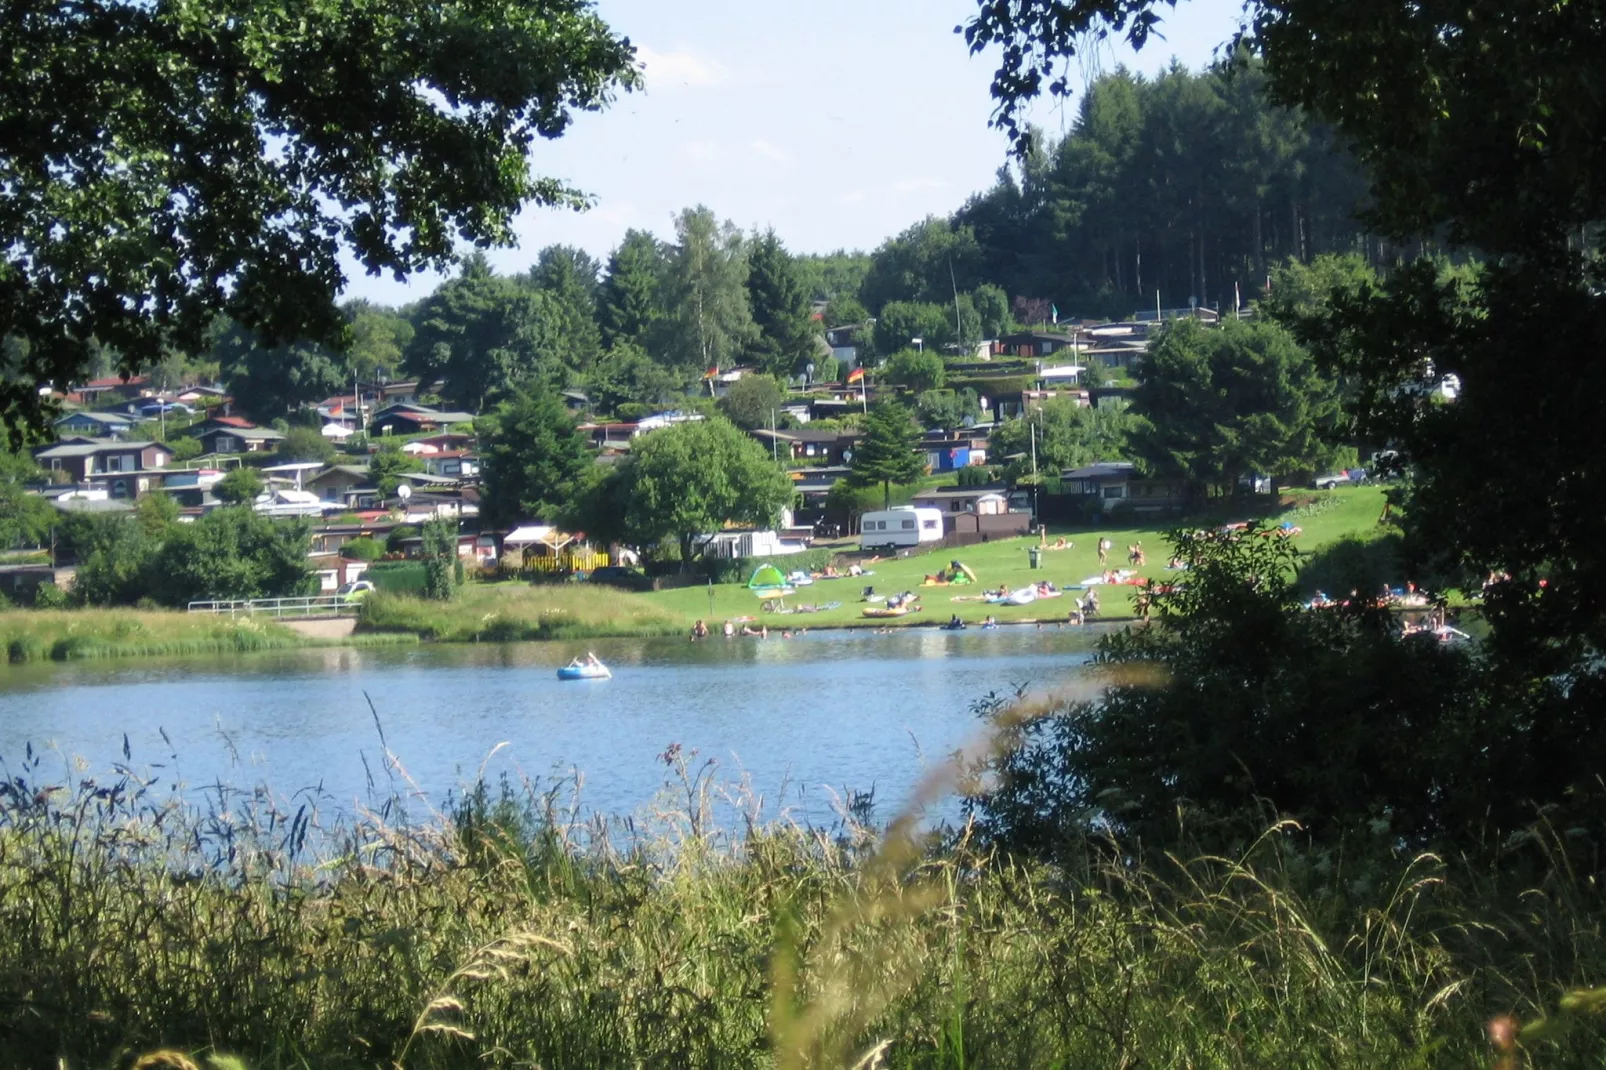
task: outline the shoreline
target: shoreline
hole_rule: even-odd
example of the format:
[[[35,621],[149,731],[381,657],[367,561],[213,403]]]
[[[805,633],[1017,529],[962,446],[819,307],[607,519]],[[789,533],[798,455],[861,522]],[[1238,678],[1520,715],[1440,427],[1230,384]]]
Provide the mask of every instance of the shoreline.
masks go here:
[[[483,643],[553,643],[600,639],[689,639],[683,627],[646,634],[639,628],[587,627],[572,635],[561,630],[545,635],[495,636],[433,636],[420,631],[389,629],[361,630],[340,639],[304,637],[281,625],[246,618],[221,626],[216,621],[196,622],[178,611],[82,609],[51,612],[55,619],[38,623],[60,625],[66,615],[66,627],[30,629],[13,614],[42,615],[41,611],[20,610],[0,615],[0,648],[5,649],[5,664],[12,666],[143,657],[193,657],[338,648],[378,648],[417,645],[473,645]],[[769,626],[772,638],[784,632],[892,632],[896,630],[984,631],[980,623],[967,622],[965,629],[947,629],[942,620],[866,619],[813,626],[785,620]],[[1056,618],[998,620],[997,628],[1090,628],[1137,623],[1138,617],[1111,614],[1077,626]],[[139,622],[161,611],[170,623],[189,625],[176,630],[141,627]],[[717,629],[707,639],[725,638]],[[759,638],[738,633],[730,639]]]

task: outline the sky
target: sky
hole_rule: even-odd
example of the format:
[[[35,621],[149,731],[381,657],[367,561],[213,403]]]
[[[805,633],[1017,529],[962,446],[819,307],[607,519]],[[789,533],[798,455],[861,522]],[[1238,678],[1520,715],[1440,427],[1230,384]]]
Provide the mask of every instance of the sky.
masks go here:
[[[1004,134],[990,128],[992,56],[971,57],[956,28],[976,10],[975,0],[812,0],[808,3],[663,0],[597,0],[600,14],[636,46],[647,84],[601,112],[580,114],[562,139],[537,144],[531,167],[593,195],[594,207],[581,213],[545,208],[527,208],[517,220],[518,247],[489,252],[492,265],[504,274],[526,270],[545,245],[578,245],[602,262],[630,227],[672,238],[674,215],[701,203],[750,232],[771,227],[793,253],[869,250],[928,215],[946,215],[992,183],[1009,150]],[[1096,65],[1106,71],[1120,64],[1152,74],[1176,60],[1197,69],[1238,27],[1240,0],[1183,0],[1138,55],[1123,45],[1103,48]],[[349,268],[346,295],[392,305],[426,297],[440,277],[421,273],[404,284]],[[1066,131],[1075,112],[1074,100],[1038,105],[1032,120],[1054,135]]]

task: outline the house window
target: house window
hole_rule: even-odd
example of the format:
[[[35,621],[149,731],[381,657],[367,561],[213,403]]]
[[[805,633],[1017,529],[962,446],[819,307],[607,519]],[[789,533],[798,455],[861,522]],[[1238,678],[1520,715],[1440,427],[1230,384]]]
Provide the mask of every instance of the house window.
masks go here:
[[[239,442],[233,436],[221,435],[215,439],[215,452],[220,453],[231,453],[238,452]]]
[[[1125,485],[1116,485],[1106,486],[1103,490],[1103,497],[1106,499],[1121,499],[1125,497]]]
[[[167,459],[166,455],[158,451],[154,455],[150,467],[155,468],[164,467]]]

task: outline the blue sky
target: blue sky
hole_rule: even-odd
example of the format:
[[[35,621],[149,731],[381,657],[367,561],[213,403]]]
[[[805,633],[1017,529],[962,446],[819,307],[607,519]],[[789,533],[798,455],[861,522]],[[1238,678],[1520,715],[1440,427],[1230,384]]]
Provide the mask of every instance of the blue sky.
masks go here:
[[[948,213],[992,182],[1008,151],[1005,138],[989,127],[991,58],[970,56],[955,28],[975,10],[974,0],[817,0],[808,3],[659,0],[598,0],[601,15],[636,44],[646,72],[646,90],[622,96],[607,112],[580,115],[564,138],[537,146],[532,167],[595,195],[595,207],[586,213],[528,209],[518,221],[519,246],[489,254],[500,272],[522,271],[548,243],[576,244],[602,260],[629,227],[671,236],[673,214],[699,202],[748,230],[772,226],[793,252],[870,249],[927,215]],[[1119,63],[1152,73],[1174,58],[1200,67],[1235,29],[1241,11],[1237,0],[1184,0],[1138,56],[1123,47],[1105,49],[1098,62],[1106,71]],[[345,293],[392,305],[428,295],[439,279],[423,274],[404,284],[354,273]],[[1068,126],[1076,104],[1040,105],[1033,119],[1055,134]]]

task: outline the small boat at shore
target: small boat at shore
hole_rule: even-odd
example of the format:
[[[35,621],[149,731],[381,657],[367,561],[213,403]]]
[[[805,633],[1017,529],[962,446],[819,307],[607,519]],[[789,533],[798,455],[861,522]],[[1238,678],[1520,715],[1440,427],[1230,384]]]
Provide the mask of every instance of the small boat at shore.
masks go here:
[[[569,664],[558,669],[557,674],[559,680],[576,680],[611,679],[611,671],[593,655],[589,655],[585,658],[577,657]]]

